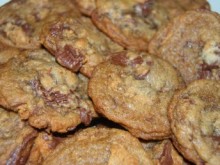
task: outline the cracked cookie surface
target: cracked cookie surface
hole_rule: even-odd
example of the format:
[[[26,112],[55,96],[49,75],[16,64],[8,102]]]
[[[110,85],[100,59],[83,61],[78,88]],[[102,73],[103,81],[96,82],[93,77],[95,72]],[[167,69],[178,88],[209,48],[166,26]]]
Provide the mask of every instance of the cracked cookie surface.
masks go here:
[[[0,105],[19,113],[20,117],[23,119],[27,119],[31,125],[37,128],[46,128],[52,131],[61,132],[66,132],[75,128],[78,124],[83,123],[87,126],[95,115],[92,103],[85,92],[83,79],[80,79],[77,75],[62,67],[56,63],[54,57],[50,55],[47,51],[39,49],[39,50],[24,51],[19,56],[19,58],[13,58],[6,63],[0,66],[1,75],[0,76]]]
[[[207,164],[214,165],[219,163],[220,159],[220,140],[219,142],[220,136],[220,85],[219,81],[205,80],[197,80],[187,86],[187,88],[180,91],[175,95],[171,103],[169,110],[169,118],[171,122],[171,126],[173,133],[173,141],[178,150],[189,160],[197,164]]]
[[[178,72],[169,64],[163,60],[146,53],[141,53],[126,51],[112,55],[110,60],[98,65],[94,71],[92,77],[89,82],[88,92],[95,105],[97,111],[110,120],[120,124],[128,130],[135,136],[145,139],[159,139],[169,137],[171,133],[170,126],[167,116],[167,112],[168,104],[174,92],[184,86],[183,80]]]
[[[196,11],[190,11],[174,19],[170,24],[159,31],[152,40],[149,46],[149,51],[168,61],[175,67],[179,70],[184,79],[187,84],[197,79],[211,79],[220,80],[220,15],[216,13],[205,10],[198,10]]]

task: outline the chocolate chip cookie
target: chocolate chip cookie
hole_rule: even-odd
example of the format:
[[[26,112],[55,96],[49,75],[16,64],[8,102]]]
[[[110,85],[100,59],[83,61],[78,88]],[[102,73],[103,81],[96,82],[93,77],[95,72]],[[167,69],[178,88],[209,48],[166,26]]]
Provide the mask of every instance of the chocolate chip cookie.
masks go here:
[[[195,11],[190,11],[176,18],[167,26],[159,31],[152,40],[149,46],[149,51],[156,54],[169,62],[180,71],[183,77],[187,84],[197,79],[211,79],[220,80],[220,15],[216,13],[205,10],[197,10]]]
[[[168,104],[174,92],[184,86],[183,80],[178,72],[169,64],[163,60],[146,53],[140,53],[129,51],[125,51],[112,55],[110,60],[98,65],[94,71],[92,77],[89,82],[88,92],[94,103],[97,111],[109,119],[120,124],[128,130],[135,136],[145,139],[160,139],[169,137],[171,133],[170,126],[167,116],[167,112]]]
[[[141,165],[151,165],[152,163],[148,155],[144,150],[141,144],[137,139],[127,132],[122,130],[116,129],[101,128],[97,128],[93,127],[94,128],[88,128],[81,131],[74,135],[73,137],[66,140],[61,144],[57,146],[54,152],[50,155],[48,157],[43,164],[45,165],[56,164],[63,164],[63,161],[65,161],[65,164],[92,164],[99,165],[97,164],[106,165],[117,165],[115,164],[125,165],[129,164],[136,165],[136,164]]]
[[[72,16],[76,16],[80,15],[77,9],[70,0],[17,0],[15,1],[11,1],[0,8],[0,16],[1,14],[0,23],[0,41],[11,46],[28,49],[34,49],[40,47],[40,39],[39,41],[40,34],[43,24],[67,13]]]
[[[37,132],[25,122],[21,120],[17,114],[13,112],[8,111],[2,108],[0,108],[0,164],[25,164],[29,155],[34,140],[37,135]]]
[[[158,29],[166,24],[176,16],[185,12],[186,10],[191,9],[191,3],[183,3],[178,0],[124,0],[96,0],[96,8],[92,14],[92,18],[95,24],[104,32],[116,42],[129,49],[143,50],[147,50],[149,41],[153,36]],[[207,4],[206,0],[199,0],[198,2],[194,2],[194,8],[204,8],[204,3]]]
[[[83,91],[85,91],[84,86],[82,80],[77,75],[62,67],[56,63],[54,57],[44,50],[39,49],[37,50],[23,51],[22,56],[20,53],[19,58],[14,58],[3,65],[0,66],[0,105],[19,113],[21,118],[29,121],[29,124],[37,128],[46,128],[49,130],[59,132],[66,132],[74,129],[78,124],[83,123],[87,126],[95,115],[96,116],[91,102]]]
[[[219,142],[220,136],[220,81],[204,80],[197,80],[188,85],[187,88],[182,90],[175,95],[171,103],[169,110],[169,117],[171,122],[171,126],[173,133],[173,140],[175,145],[180,152],[189,160],[197,164],[204,164],[215,165],[220,162],[220,140]]]
[[[95,66],[100,63],[106,59],[109,53],[115,52],[123,50],[123,48],[117,44],[113,42],[101,32],[94,26],[89,18],[83,17],[78,18],[67,18],[59,19],[49,24],[44,28],[42,36],[42,42],[45,47],[52,53],[60,64],[74,72],[80,71],[80,72],[89,77],[90,77]]]

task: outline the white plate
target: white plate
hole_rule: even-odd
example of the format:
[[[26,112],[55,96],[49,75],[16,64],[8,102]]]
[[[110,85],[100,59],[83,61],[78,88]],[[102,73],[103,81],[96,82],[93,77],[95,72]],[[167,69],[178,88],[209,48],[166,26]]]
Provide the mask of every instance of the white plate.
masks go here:
[[[217,12],[220,13],[220,0],[208,0],[211,5],[212,10]],[[0,0],[0,6],[4,4],[10,0]]]

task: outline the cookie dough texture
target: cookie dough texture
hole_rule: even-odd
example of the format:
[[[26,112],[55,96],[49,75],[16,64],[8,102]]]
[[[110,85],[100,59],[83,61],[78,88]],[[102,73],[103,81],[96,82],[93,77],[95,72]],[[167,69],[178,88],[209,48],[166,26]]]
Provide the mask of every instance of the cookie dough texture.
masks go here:
[[[66,132],[74,129],[78,124],[83,123],[87,125],[92,121],[92,117],[96,116],[91,102],[85,92],[85,85],[80,84],[84,84],[83,79],[81,79],[75,74],[62,67],[56,63],[54,58],[47,51],[40,49],[36,50],[24,51],[19,56],[19,58],[14,58],[3,65],[0,66],[0,105],[19,113],[21,118],[29,121],[30,125],[40,129],[45,128],[52,131],[61,132]]]
[[[167,116],[167,109],[170,100],[175,91],[185,86],[178,72],[169,64],[163,60],[146,53],[140,53],[129,51],[125,51],[112,55],[110,60],[98,65],[94,71],[92,77],[89,82],[88,92],[93,101],[97,111],[109,119],[120,124],[128,130],[135,136],[145,139],[159,139],[169,137],[171,133],[170,126]]]
[[[47,22],[51,21],[66,14],[73,16],[80,16],[79,12],[71,0],[15,0],[11,1],[0,8],[0,16],[1,14],[0,23],[0,41],[8,45],[15,47],[29,49],[34,49],[40,47],[40,35],[43,24]]]
[[[187,10],[199,8],[210,8],[207,2],[203,0],[193,2],[187,1],[184,3],[178,0],[123,0],[96,0],[96,9],[92,13],[92,18],[97,27],[101,29],[105,33],[116,42],[129,49],[142,50],[147,50],[149,41],[157,31],[175,17],[183,13]]]
[[[194,11],[190,11],[176,18],[167,26],[160,30],[154,37],[149,45],[149,52],[153,53],[164,59],[168,61],[181,72],[181,76],[182,75],[187,84],[197,79],[211,79],[220,80],[220,15],[216,13],[205,10],[198,10]]]
[[[169,110],[169,117],[171,122],[171,126],[173,133],[173,140],[175,145],[180,152],[189,160],[197,164],[205,164],[214,165],[219,164],[220,158],[220,153],[219,149],[220,145],[219,141],[220,135],[220,85],[219,81],[203,80],[198,80],[188,85],[186,89],[182,90],[175,95],[171,103]]]
[[[37,135],[37,132],[26,123],[27,122],[22,121],[16,113],[8,111],[2,108],[0,108],[0,164],[25,164],[29,155],[34,140]]]
[[[89,165],[89,164],[100,165],[113,165],[118,164],[125,165],[129,164],[134,165],[147,165],[145,164],[151,165],[152,163],[148,155],[144,150],[144,149],[139,141],[129,133],[125,131],[117,129],[99,128],[92,127],[92,128],[85,129],[75,134],[72,138],[65,140],[63,144],[58,145],[54,152],[46,159],[43,165],[58,164],[58,165],[63,164],[63,160],[66,164]]]
[[[109,54],[123,50],[123,48],[109,39],[106,35],[99,31],[93,24],[90,19],[85,17],[75,18],[71,18],[67,18],[59,19],[48,24],[44,28],[42,36],[42,42],[45,47],[52,53],[60,64],[74,72],[79,71],[90,78],[93,70],[94,70],[95,66],[102,62],[107,58]]]

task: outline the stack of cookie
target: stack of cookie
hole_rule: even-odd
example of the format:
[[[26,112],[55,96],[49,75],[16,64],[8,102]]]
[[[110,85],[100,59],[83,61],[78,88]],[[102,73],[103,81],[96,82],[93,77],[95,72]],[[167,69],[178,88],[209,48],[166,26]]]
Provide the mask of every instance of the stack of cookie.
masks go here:
[[[11,1],[0,8],[0,146],[0,164],[25,164],[30,165],[47,164],[102,165],[183,165],[187,164],[210,165],[218,165],[220,160],[220,15],[211,11],[208,2],[204,0],[116,0],[18,0]]]

